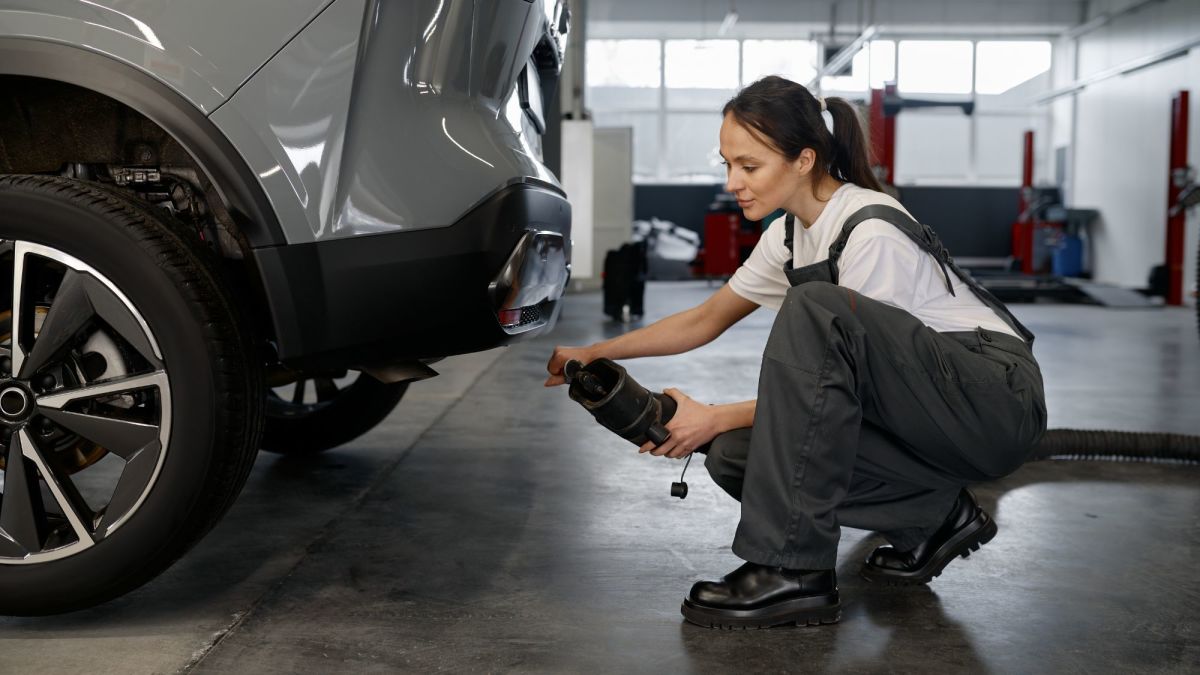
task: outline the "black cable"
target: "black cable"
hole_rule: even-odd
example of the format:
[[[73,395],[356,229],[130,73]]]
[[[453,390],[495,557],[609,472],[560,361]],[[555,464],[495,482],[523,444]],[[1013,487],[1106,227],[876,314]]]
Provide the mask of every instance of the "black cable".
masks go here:
[[[688,489],[686,482],[684,482],[684,477],[694,453],[689,453],[682,471],[679,482],[673,483],[671,489],[671,495],[683,499],[687,497]]]

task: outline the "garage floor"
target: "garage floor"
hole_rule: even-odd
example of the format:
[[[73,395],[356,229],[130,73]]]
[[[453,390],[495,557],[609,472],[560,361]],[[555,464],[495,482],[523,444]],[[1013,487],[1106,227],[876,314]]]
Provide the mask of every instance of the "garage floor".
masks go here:
[[[867,532],[844,531],[839,570],[845,611],[839,626],[727,634],[683,624],[677,606],[693,580],[721,575],[740,563],[728,550],[738,517],[738,506],[713,484],[698,461],[687,473],[692,494],[682,503],[667,494],[682,464],[639,454],[600,428],[560,390],[540,387],[551,345],[586,343],[623,330],[601,318],[598,294],[573,295],[552,338],[442,363],[443,376],[415,386],[391,420],[358,441],[311,461],[262,456],[239,503],[214,532],[169,572],[133,594],[91,611],[40,619],[0,619],[0,673],[189,672],[248,673],[519,670],[551,672],[828,671],[1196,672],[1200,656],[1200,467],[1089,462],[1036,463],[976,491],[1001,525],[997,539],[969,559],[956,561],[928,588],[896,589],[871,586],[855,575],[858,563],[879,541]],[[1200,433],[1200,347],[1193,312],[1039,305],[1014,308],[1039,337],[1036,351],[1045,373],[1052,426]],[[675,386],[707,403],[754,397],[760,351],[774,313],[760,311],[697,354],[628,363],[638,380],[655,387]],[[693,304],[713,290],[702,283],[650,285],[648,321]]]

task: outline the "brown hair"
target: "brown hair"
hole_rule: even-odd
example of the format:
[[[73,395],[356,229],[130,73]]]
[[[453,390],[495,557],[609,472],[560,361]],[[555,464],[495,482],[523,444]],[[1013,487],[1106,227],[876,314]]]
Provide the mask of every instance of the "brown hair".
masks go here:
[[[795,82],[776,76],[767,76],[747,86],[725,104],[721,114],[732,114],[736,121],[763,137],[789,161],[794,161],[805,148],[811,148],[816,156],[816,165],[838,180],[881,192],[882,188],[871,167],[866,139],[860,118],[855,108],[845,99],[834,97],[825,98],[826,106],[833,119],[833,132],[828,130],[821,116],[820,104],[807,88]]]

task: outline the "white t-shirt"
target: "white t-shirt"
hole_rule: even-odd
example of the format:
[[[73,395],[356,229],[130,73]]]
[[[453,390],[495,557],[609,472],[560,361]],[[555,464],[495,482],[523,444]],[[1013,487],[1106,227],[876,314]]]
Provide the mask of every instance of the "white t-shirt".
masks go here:
[[[950,272],[955,294],[948,292],[942,271],[935,259],[894,226],[884,220],[868,219],[854,229],[838,262],[838,284],[874,299],[907,311],[938,332],[970,331],[978,327],[1015,336],[1013,329],[971,291],[954,273]],[[847,183],[834,193],[815,223],[805,229],[797,219],[794,229],[794,269],[828,259],[829,248],[839,235],[846,219],[862,207],[874,204],[890,206],[908,213],[899,202],[886,194]],[[784,217],[772,222],[747,260],[730,279],[729,286],[738,295],[759,305],[778,310],[790,285],[783,271],[788,252],[785,246]]]

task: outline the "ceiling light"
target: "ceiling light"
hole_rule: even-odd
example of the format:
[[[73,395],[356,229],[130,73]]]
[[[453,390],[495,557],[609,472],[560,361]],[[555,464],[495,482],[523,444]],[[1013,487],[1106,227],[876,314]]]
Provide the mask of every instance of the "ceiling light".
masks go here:
[[[718,29],[717,34],[720,36],[724,36],[731,30],[738,20],[738,15],[732,3],[729,11],[728,11]]]

